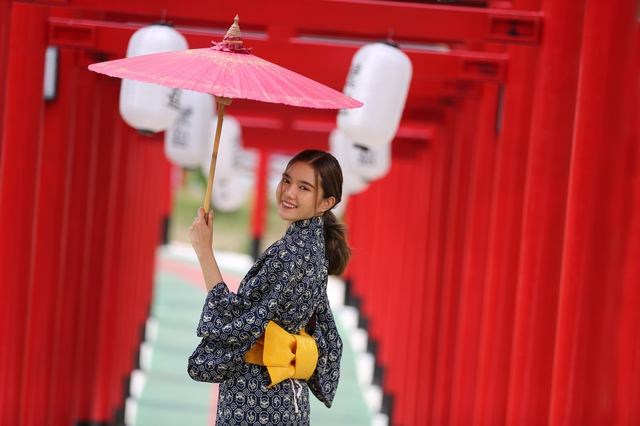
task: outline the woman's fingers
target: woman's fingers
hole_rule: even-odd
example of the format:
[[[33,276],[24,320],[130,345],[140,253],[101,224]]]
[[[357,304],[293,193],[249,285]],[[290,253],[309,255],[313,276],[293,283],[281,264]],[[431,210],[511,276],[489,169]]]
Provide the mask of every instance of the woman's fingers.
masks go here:
[[[194,225],[202,220],[204,220],[206,223],[206,220],[204,216],[204,211],[203,207],[200,207],[197,212],[197,216],[194,220]]]
[[[193,225],[189,228],[190,234],[190,238],[194,247],[199,246],[202,244],[210,246],[213,232],[212,222],[213,218],[213,211],[210,211],[205,215],[203,206],[198,209],[198,215],[194,220]]]

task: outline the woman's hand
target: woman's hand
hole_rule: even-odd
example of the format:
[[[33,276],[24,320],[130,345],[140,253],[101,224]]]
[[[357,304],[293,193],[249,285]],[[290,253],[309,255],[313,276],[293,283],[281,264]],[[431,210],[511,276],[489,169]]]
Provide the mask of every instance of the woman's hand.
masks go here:
[[[213,231],[213,210],[209,211],[207,215],[205,215],[203,206],[198,209],[198,214],[189,230],[189,237],[192,245],[196,253],[199,257],[208,253],[212,253]]]
[[[203,274],[207,291],[210,291],[217,284],[224,281],[214,256],[212,247],[213,233],[213,211],[209,211],[208,215],[205,215],[203,206],[198,209],[198,214],[189,230],[189,237],[192,245],[197,255]]]

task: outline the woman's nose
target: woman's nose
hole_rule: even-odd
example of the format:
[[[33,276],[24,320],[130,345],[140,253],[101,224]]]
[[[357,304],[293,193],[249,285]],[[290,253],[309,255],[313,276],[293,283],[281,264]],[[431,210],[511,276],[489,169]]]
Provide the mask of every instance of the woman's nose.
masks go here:
[[[284,192],[287,197],[292,198],[295,194],[295,188],[291,185],[289,185],[285,190]]]

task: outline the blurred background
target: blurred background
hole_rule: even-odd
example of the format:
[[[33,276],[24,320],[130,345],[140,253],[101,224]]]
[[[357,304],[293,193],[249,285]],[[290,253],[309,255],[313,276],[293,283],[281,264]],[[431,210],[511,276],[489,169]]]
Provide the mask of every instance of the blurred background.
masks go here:
[[[346,345],[335,408],[312,407],[312,425],[639,425],[640,419],[640,197],[638,99],[640,61],[639,0],[385,1],[370,0],[210,1],[0,0],[0,425],[214,425],[216,386],[191,381],[186,372],[186,360],[199,341],[194,333],[205,296],[201,274],[188,241],[188,228],[204,200],[211,156],[216,103],[213,96],[158,86],[142,86],[87,70],[89,64],[149,53],[209,47],[223,38],[237,14],[245,45],[257,56],[308,77],[365,103],[362,108],[349,110],[309,109],[236,98],[226,107],[211,201],[216,225],[214,247],[228,285],[235,289],[257,255],[286,230],[273,208],[274,187],[289,158],[304,148],[327,149],[339,159],[344,173],[343,201],[336,212],[348,226],[354,256],[343,277],[330,277],[330,300]]]

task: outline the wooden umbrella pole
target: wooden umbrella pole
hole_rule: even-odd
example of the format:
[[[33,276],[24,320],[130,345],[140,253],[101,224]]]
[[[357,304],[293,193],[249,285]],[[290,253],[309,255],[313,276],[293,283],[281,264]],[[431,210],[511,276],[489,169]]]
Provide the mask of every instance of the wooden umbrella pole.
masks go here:
[[[217,124],[214,142],[214,146],[212,156],[206,192],[205,196],[204,207],[205,214],[208,213],[210,204],[211,195],[216,163],[219,144],[223,121],[225,106],[231,104],[233,98],[217,97],[216,95],[216,100],[218,104],[218,113]]]

